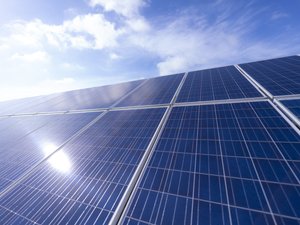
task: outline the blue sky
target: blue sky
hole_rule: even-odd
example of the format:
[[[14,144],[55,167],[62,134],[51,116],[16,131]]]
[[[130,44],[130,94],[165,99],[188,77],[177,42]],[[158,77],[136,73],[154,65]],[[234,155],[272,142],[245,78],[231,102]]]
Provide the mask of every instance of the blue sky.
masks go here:
[[[61,91],[102,85],[180,72],[289,55],[300,53],[300,0],[283,1],[265,0],[242,1],[232,0],[174,0],[170,1],[154,0],[42,0],[11,0],[1,3],[0,16],[0,100],[44,94]]]

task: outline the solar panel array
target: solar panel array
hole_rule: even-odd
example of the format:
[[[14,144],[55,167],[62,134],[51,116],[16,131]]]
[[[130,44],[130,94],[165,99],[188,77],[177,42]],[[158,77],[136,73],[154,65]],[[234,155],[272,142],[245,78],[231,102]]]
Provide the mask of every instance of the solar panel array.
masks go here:
[[[168,224],[228,224],[233,225],[272,224],[281,225],[300,224],[300,131],[298,122],[289,118],[290,113],[300,117],[299,77],[300,56],[282,58],[160,77],[120,84],[10,101],[0,103],[0,223],[5,225],[18,224],[121,224],[125,225]],[[283,106],[276,104],[275,100],[281,102]]]

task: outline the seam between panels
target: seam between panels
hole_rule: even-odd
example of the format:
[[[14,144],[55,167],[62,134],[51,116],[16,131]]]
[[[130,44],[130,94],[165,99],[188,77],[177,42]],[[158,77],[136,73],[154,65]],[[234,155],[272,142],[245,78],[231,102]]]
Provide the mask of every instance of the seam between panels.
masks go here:
[[[272,99],[275,97],[269,92],[260,84],[245,71],[238,65],[234,65],[234,66],[248,81],[261,93],[265,96],[266,96],[270,99]]]
[[[275,144],[276,146],[276,148],[280,154],[283,159],[286,163],[288,167],[289,168],[296,179],[299,185],[300,183],[300,181],[298,177],[293,169],[290,165],[286,158],[283,154],[278,146],[272,137],[269,132],[264,125],[260,119],[259,117],[260,122],[263,126],[267,132],[269,136]],[[270,102],[271,106],[284,118],[289,125],[295,129],[294,127],[295,125],[289,121],[283,113],[274,106],[274,103]],[[297,132],[299,136],[300,135],[300,131],[298,130],[295,131]],[[255,113],[257,116],[256,112]]]
[[[109,107],[109,109],[115,108],[116,106],[130,95],[135,92],[135,91],[139,89],[146,84],[149,79],[144,80],[141,84],[140,84],[136,87],[130,91],[122,97]]]
[[[174,106],[179,107],[193,106],[206,105],[226,104],[238,103],[249,102],[265,101],[268,100],[267,97],[263,96],[259,97],[251,98],[226,99],[218,100],[204,101],[186,102],[174,103]]]
[[[230,207],[229,194],[227,185],[227,181],[225,171],[224,160],[222,147],[220,137],[219,126],[217,116],[216,110],[216,106],[214,104],[214,112],[216,120],[216,125],[218,137],[218,141],[219,145],[221,159],[223,174],[224,184],[226,193],[226,197],[228,210],[229,221],[231,225],[233,224],[232,221],[231,209]]]
[[[64,142],[50,154],[42,159],[38,162],[36,163],[30,168],[20,177],[7,187],[0,193],[0,198],[10,191],[15,187],[21,182],[25,179],[29,177],[38,167],[46,161],[57,152],[61,150],[63,147],[69,143],[74,140],[89,128],[101,119],[104,115],[108,113],[109,111],[107,110],[99,115],[94,119],[79,130]]]
[[[275,108],[278,108],[281,112],[281,113],[285,115],[285,120],[287,120],[291,121],[294,126],[293,127],[297,132],[300,136],[300,120],[285,106],[278,100],[276,99],[274,99],[272,103],[273,103],[273,107],[276,106]]]
[[[295,100],[300,99],[300,94],[293,94],[289,95],[278,95],[274,96],[276,99],[281,100]]]
[[[182,78],[175,92],[171,101],[168,105],[164,114],[154,133],[142,158],[135,171],[116,209],[109,223],[111,225],[121,224],[125,218],[127,212],[135,195],[142,178],[151,159],[154,152],[155,147],[156,147],[171,113],[173,106],[186,78],[188,72],[186,72]]]
[[[232,105],[231,104],[231,108],[235,118],[236,123],[237,121],[238,127],[239,129],[246,147],[248,153],[256,175],[259,180],[260,181],[258,181],[262,190],[262,192],[266,201],[268,208],[273,220],[275,225],[277,225],[277,224],[274,213],[269,202],[269,199],[268,199],[260,177],[254,162],[253,159],[252,155],[248,147],[248,144],[246,142],[246,138],[245,140],[244,134],[240,125],[240,123]],[[255,112],[253,108],[251,107],[254,112]]]
[[[275,108],[277,108],[287,117],[285,117],[287,121],[287,119],[295,125],[296,126],[292,126],[299,135],[300,135],[300,120],[285,106],[277,99],[278,97],[279,96],[274,96],[261,85],[253,78],[238,65],[235,65],[236,68],[249,80],[253,81],[254,85],[264,93],[273,104],[273,107],[276,106]]]
[[[300,129],[298,129],[297,125],[292,121],[291,121],[287,115],[283,112],[282,111],[278,106],[276,103],[278,101],[274,102],[273,102],[269,100],[268,102],[272,105],[272,106],[284,119],[295,131],[299,136],[300,134]],[[287,109],[292,116],[294,116],[294,114],[293,114],[288,110],[290,109]]]

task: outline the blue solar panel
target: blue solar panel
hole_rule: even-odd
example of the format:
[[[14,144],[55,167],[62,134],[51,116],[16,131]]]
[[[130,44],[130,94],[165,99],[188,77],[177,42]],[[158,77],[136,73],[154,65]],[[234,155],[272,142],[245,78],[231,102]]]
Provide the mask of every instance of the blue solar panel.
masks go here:
[[[4,109],[3,108],[0,112],[2,114],[28,113],[41,112],[65,111],[68,110],[80,110],[100,108],[107,108],[111,106],[124,96],[143,82],[142,80],[124,83],[99,87],[77,90],[71,91],[39,97],[9,101],[0,103],[0,107],[2,104]]]
[[[128,184],[156,129],[166,109],[154,109],[115,111],[109,112],[76,139],[68,144],[45,162],[12,190],[0,199],[0,207],[6,210],[0,218],[1,224],[8,221],[12,211],[16,216],[16,220],[25,218],[38,224],[107,224],[110,219]]]
[[[281,103],[282,103],[295,115],[300,119],[300,99],[294,99],[292,100],[282,100]]]
[[[26,111],[25,109],[34,107],[35,105],[42,104],[55,97],[55,95],[49,95],[47,96],[42,96],[32,97],[20,99],[12,100],[8,101],[0,102],[0,115],[12,114],[17,113],[22,113],[22,111]]]
[[[300,94],[300,56],[291,56],[289,57],[281,58],[250,63],[242,64],[239,66],[245,71],[268,91],[275,96],[283,95]]]
[[[55,150],[69,138],[93,119],[101,113],[89,113],[87,114],[75,114],[63,115],[41,116],[20,117],[10,118],[2,118],[0,122],[0,180],[1,178],[0,192],[4,190],[7,186],[20,177],[42,159],[50,154]]]
[[[300,187],[299,183],[300,173],[296,173],[293,166],[300,158],[300,137],[268,102],[226,104],[184,107],[173,108],[172,112],[152,157],[144,173],[127,211],[123,224],[244,224],[275,224],[275,219],[280,224],[300,223]]]
[[[252,84],[233,66],[228,66],[219,68],[190,72],[187,77],[183,86],[177,98],[177,102],[209,101],[214,100],[230,99],[245,98],[260,97],[262,96]]]
[[[178,74],[174,75],[166,76],[155,78],[149,79],[146,83],[118,104],[117,106],[122,106],[120,107],[126,106],[145,105],[170,103],[183,77],[183,74]]]

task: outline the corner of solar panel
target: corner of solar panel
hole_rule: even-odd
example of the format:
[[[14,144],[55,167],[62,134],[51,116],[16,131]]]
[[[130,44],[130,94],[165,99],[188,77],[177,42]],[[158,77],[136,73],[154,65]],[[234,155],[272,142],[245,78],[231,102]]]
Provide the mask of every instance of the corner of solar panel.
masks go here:
[[[119,84],[72,91],[12,101],[0,102],[0,224],[6,225],[17,224],[128,224],[190,224],[205,225],[210,224],[251,225],[255,224],[278,225],[300,224],[300,56],[291,56],[273,59],[158,77]]]

